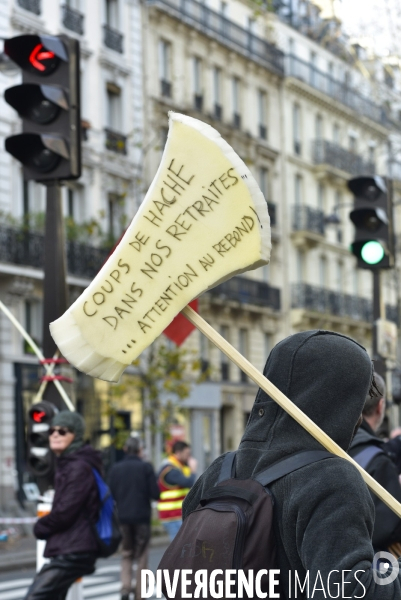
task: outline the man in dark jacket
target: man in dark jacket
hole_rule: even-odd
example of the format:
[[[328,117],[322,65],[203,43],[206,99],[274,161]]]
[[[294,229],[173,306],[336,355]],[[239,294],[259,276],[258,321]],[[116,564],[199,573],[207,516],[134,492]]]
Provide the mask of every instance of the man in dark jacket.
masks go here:
[[[151,464],[142,460],[142,448],[140,439],[136,437],[130,437],[125,444],[124,449],[126,455],[123,461],[115,464],[112,468],[110,474],[110,488],[117,505],[118,512],[122,535],[122,568],[121,572],[122,586],[121,596],[122,600],[128,600],[131,592],[133,562],[137,561],[135,600],[141,600],[141,570],[147,568],[148,556],[148,549],[151,533],[151,500],[159,499],[159,490],[155,474]]]
[[[310,594],[316,582],[313,598],[319,600],[330,597],[327,590],[329,585],[331,597],[362,597],[366,600],[395,600],[401,598],[401,573],[388,585],[377,585],[372,566],[374,553],[371,541],[374,519],[374,507],[367,487],[359,473],[348,461],[338,457],[332,457],[301,468],[269,485],[275,499],[274,528],[277,546],[277,559],[283,590],[283,598],[295,597],[294,588],[289,592],[290,576],[294,587],[294,572],[302,583],[309,574]],[[264,375],[346,451],[349,447],[372,381],[372,364],[364,348],[346,336],[326,331],[308,331],[293,335],[279,343],[271,352],[264,370]],[[243,479],[248,478],[287,456],[307,450],[323,449],[321,445],[263,391],[259,391],[236,456],[236,476]],[[184,501],[183,510],[184,520],[197,506],[201,498],[217,481],[223,457],[218,457],[196,483]],[[319,576],[325,586],[323,591]]]
[[[51,512],[37,521],[33,529],[36,537],[47,541],[44,556],[50,559],[50,563],[46,564],[36,576],[25,600],[64,600],[70,586],[80,577],[94,572],[98,548],[93,529],[99,515],[100,505],[98,489],[92,469],[102,470],[100,454],[83,441],[85,422],[78,413],[62,411],[54,417],[49,433],[50,447],[57,457],[54,485],[55,493]]]
[[[363,412],[363,421],[351,445],[349,453],[365,470],[399,501],[401,501],[401,490],[396,466],[386,451],[384,440],[376,437],[375,433],[383,422],[386,404],[385,397],[385,384],[382,378],[375,372],[375,379],[379,392],[371,397],[367,396]],[[372,497],[375,507],[375,522],[372,540],[373,546],[376,551],[388,550],[391,545],[401,543],[401,519],[372,493]]]

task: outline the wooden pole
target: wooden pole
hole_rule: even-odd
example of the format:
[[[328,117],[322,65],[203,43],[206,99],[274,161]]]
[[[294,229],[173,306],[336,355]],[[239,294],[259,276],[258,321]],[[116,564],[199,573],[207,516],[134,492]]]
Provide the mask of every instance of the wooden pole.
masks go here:
[[[359,471],[368,487],[401,519],[401,504],[360,466],[337,444],[290,400],[246,359],[197,313],[187,305],[182,311],[186,318],[223,352],[251,379],[273,399],[324,447],[330,452],[349,461]]]

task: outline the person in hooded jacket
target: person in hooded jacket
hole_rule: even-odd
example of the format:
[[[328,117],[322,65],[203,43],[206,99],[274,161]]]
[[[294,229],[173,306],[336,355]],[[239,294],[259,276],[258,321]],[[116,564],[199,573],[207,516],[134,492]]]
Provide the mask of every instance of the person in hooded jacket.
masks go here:
[[[50,560],[36,576],[24,600],[64,600],[70,586],[80,577],[93,573],[98,552],[98,546],[93,529],[99,516],[100,504],[98,488],[92,469],[102,472],[101,454],[84,442],[85,421],[77,412],[62,411],[55,416],[49,431],[49,444],[56,457],[56,467],[54,483],[55,493],[51,512],[37,521],[34,527],[34,534],[39,539],[46,540],[44,556]]]
[[[293,587],[295,570],[302,584],[308,576],[310,597],[319,600],[330,597],[328,587],[332,597],[363,598],[367,600],[397,600],[401,599],[401,571],[384,585],[377,583],[378,572],[373,570],[374,551],[371,542],[374,520],[374,507],[368,488],[356,468],[345,459],[334,456],[298,469],[269,485],[275,501],[274,526],[277,566],[280,571],[282,599],[294,597],[294,586],[290,594],[290,577]],[[372,363],[365,349],[350,338],[333,332],[315,330],[295,334],[285,339],[273,348],[265,366],[264,375],[336,442],[346,451],[349,447],[361,418],[366,396],[373,382]],[[306,450],[322,450],[322,446],[260,388],[236,455],[236,477],[243,479],[249,478],[284,458]],[[195,484],[185,499],[183,506],[184,521],[198,505],[201,498],[216,483],[224,455],[215,460]],[[297,588],[299,597],[308,597]]]
[[[400,502],[401,498],[401,488],[396,465],[386,449],[388,446],[383,439],[377,437],[376,433],[384,420],[386,404],[386,388],[383,378],[375,372],[375,380],[379,393],[372,396],[367,396],[363,412],[363,421],[350,446],[349,454],[383,487]],[[371,493],[375,508],[375,522],[372,540],[373,546],[376,551],[387,551],[392,545],[399,556],[401,552],[401,519],[375,495]],[[364,463],[363,457],[366,452],[370,453]]]

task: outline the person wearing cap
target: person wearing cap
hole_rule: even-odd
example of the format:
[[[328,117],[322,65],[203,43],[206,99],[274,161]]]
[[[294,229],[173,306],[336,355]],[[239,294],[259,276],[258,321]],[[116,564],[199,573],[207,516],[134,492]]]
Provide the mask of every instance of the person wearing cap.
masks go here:
[[[100,506],[99,493],[92,469],[102,472],[101,454],[84,442],[85,421],[77,412],[63,411],[54,416],[49,432],[49,442],[50,448],[56,456],[56,465],[54,483],[55,493],[51,512],[37,521],[34,527],[34,533],[37,538],[46,541],[44,556],[50,560],[37,574],[24,600],[64,600],[71,585],[79,578],[94,572],[98,549],[94,528],[99,515]]]

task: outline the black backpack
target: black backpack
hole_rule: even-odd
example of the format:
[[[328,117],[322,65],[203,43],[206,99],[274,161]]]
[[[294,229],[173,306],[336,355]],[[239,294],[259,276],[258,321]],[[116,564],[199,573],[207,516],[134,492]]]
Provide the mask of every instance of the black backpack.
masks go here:
[[[251,478],[243,480],[235,479],[235,452],[226,453],[216,485],[205,493],[196,509],[187,516],[175,538],[167,549],[158,567],[169,572],[170,582],[174,582],[174,571],[179,570],[176,589],[167,590],[164,576],[162,580],[162,588],[164,596],[177,600],[181,599],[181,571],[189,568],[192,572],[191,584],[187,588],[187,592],[193,595],[196,588],[195,571],[207,570],[208,578],[213,570],[222,569],[223,573],[218,579],[224,580],[224,572],[228,569],[243,570],[246,577],[252,568],[254,579],[258,571],[276,569],[276,547],[273,528],[273,495],[266,486],[286,475],[314,462],[332,457],[334,455],[324,450],[306,451],[285,458]],[[269,593],[269,578],[267,573],[261,577],[260,587],[263,592]],[[243,598],[257,597],[255,592],[249,595],[243,587]],[[211,598],[209,586],[207,586],[207,598]],[[238,579],[234,588],[238,594]]]

